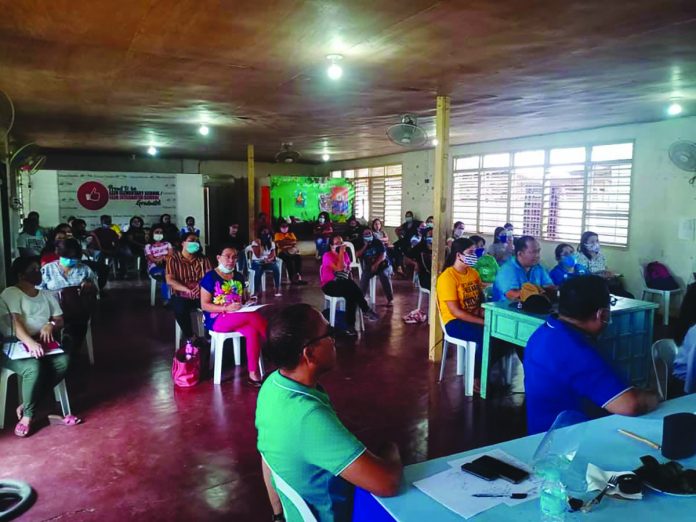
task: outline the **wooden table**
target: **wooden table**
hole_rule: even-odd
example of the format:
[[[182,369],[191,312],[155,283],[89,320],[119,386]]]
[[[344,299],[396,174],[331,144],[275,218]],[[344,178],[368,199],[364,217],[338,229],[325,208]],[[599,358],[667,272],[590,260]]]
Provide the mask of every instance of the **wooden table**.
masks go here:
[[[599,348],[600,352],[624,380],[636,386],[644,386],[648,383],[651,357],[650,351],[653,334],[654,311],[658,308],[658,304],[639,300],[617,297],[616,305],[611,306],[611,322],[599,338]],[[486,399],[489,364],[490,360],[490,338],[494,337],[524,347],[534,331],[546,321],[546,315],[531,314],[518,309],[508,301],[499,301],[481,305],[485,310],[482,355],[481,388],[480,397]]]

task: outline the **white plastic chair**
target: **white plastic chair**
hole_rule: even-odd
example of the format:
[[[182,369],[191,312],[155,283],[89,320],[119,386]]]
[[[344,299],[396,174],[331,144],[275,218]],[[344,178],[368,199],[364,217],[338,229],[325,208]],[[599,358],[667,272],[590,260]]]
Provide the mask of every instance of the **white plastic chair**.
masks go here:
[[[661,290],[648,287],[645,278],[645,266],[640,265],[640,269],[642,285],[642,289],[641,300],[648,300],[652,301],[652,299],[646,299],[646,295],[651,297],[654,295],[660,296],[663,313],[663,325],[666,326],[669,324],[670,314],[670,306],[671,296],[673,295],[677,296],[684,291],[680,288],[673,290]]]
[[[324,306],[328,306],[329,310],[329,322],[332,327],[335,327],[336,311],[339,310],[345,310],[346,304],[345,299],[342,297],[329,296],[324,293]],[[359,307],[356,311],[356,322],[355,327],[357,331],[363,331],[365,330],[362,310]]]
[[[290,501],[299,514],[302,519],[302,522],[317,522],[316,518],[303,498],[284,480],[272,469],[266,460],[262,454],[262,457],[265,464],[271,472],[274,484],[277,489],[283,496],[279,495],[284,511],[288,511],[287,507],[283,502],[284,498]]]
[[[250,295],[255,295],[256,291],[255,286],[255,270],[251,268],[252,266],[253,253],[249,245],[245,250],[245,254],[247,258],[249,289]],[[266,292],[266,276],[273,273],[267,269],[261,279],[261,291]],[[279,268],[281,276],[281,281],[282,283],[283,266],[283,262],[281,258],[276,257],[276,262]],[[280,287],[275,291],[280,292]]]
[[[687,371],[684,389],[685,393],[690,394],[696,392],[696,349],[692,349],[689,355],[687,362]]]
[[[214,384],[221,384],[222,363],[224,344],[226,340],[231,339],[233,340],[234,357],[236,366],[241,365],[241,339],[245,336],[238,332],[230,332],[226,333],[210,331],[211,342],[210,366],[213,370],[213,380]],[[262,356],[260,354],[259,361],[259,367],[262,378],[265,374]]]
[[[454,344],[457,348],[457,375],[464,374],[465,392],[466,396],[473,396],[473,389],[475,373],[475,356],[477,347],[475,342],[455,338],[448,335],[445,329],[445,325],[440,314],[439,314],[441,326],[443,333],[443,349],[440,369],[439,382],[443,381],[449,343]]]
[[[678,351],[676,344],[673,339],[662,339],[653,343],[651,350],[652,361],[659,395],[663,400],[667,398],[669,377],[672,373],[674,361]],[[661,361],[664,366],[664,394],[657,365],[657,361]]]
[[[417,280],[418,296],[417,308],[420,312],[423,298],[424,294],[428,296],[428,301],[430,298],[431,294],[430,290],[424,288],[420,286],[419,280]],[[430,319],[429,312],[429,308],[428,306],[426,314],[427,312],[428,324]]]
[[[344,243],[346,246],[350,260],[350,264],[349,271],[352,271],[355,267],[358,272],[358,281],[362,275],[362,268],[360,263],[357,257],[355,248],[352,242],[345,241]]]
[[[16,373],[7,368],[2,368],[0,371],[0,429],[4,429],[4,423],[6,411],[7,393],[7,388],[9,377]],[[56,401],[60,402],[63,416],[71,415],[71,410],[65,380],[63,380],[53,388]],[[21,378],[18,374],[17,378],[19,387],[19,396],[21,402],[21,385],[20,380]]]

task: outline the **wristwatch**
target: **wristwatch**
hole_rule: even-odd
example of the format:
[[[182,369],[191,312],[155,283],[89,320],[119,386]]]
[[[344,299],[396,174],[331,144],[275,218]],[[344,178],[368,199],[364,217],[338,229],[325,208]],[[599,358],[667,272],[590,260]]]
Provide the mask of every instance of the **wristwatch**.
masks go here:
[[[52,320],[50,320],[46,323],[49,324],[50,324],[54,327],[56,326],[56,322]]]

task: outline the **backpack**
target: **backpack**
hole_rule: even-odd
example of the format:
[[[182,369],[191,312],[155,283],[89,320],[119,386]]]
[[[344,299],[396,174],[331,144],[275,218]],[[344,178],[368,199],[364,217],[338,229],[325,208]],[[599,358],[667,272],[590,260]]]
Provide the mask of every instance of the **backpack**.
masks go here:
[[[649,288],[661,290],[675,290],[679,288],[678,284],[670,274],[666,266],[658,261],[647,263],[645,270],[645,282]]]

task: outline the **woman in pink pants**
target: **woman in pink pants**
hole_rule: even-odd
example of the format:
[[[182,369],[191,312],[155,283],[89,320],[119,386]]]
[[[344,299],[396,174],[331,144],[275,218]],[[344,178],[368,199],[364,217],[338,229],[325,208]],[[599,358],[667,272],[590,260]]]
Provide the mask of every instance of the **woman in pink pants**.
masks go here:
[[[201,292],[201,307],[204,312],[206,329],[217,332],[240,332],[246,339],[247,362],[249,375],[248,382],[255,387],[260,387],[262,382],[258,363],[262,345],[266,337],[266,321],[258,312],[248,312],[240,311],[247,298],[244,276],[235,270],[238,254],[237,249],[231,246],[222,246],[219,251],[217,258],[218,264],[216,268],[206,273],[200,282]]]

